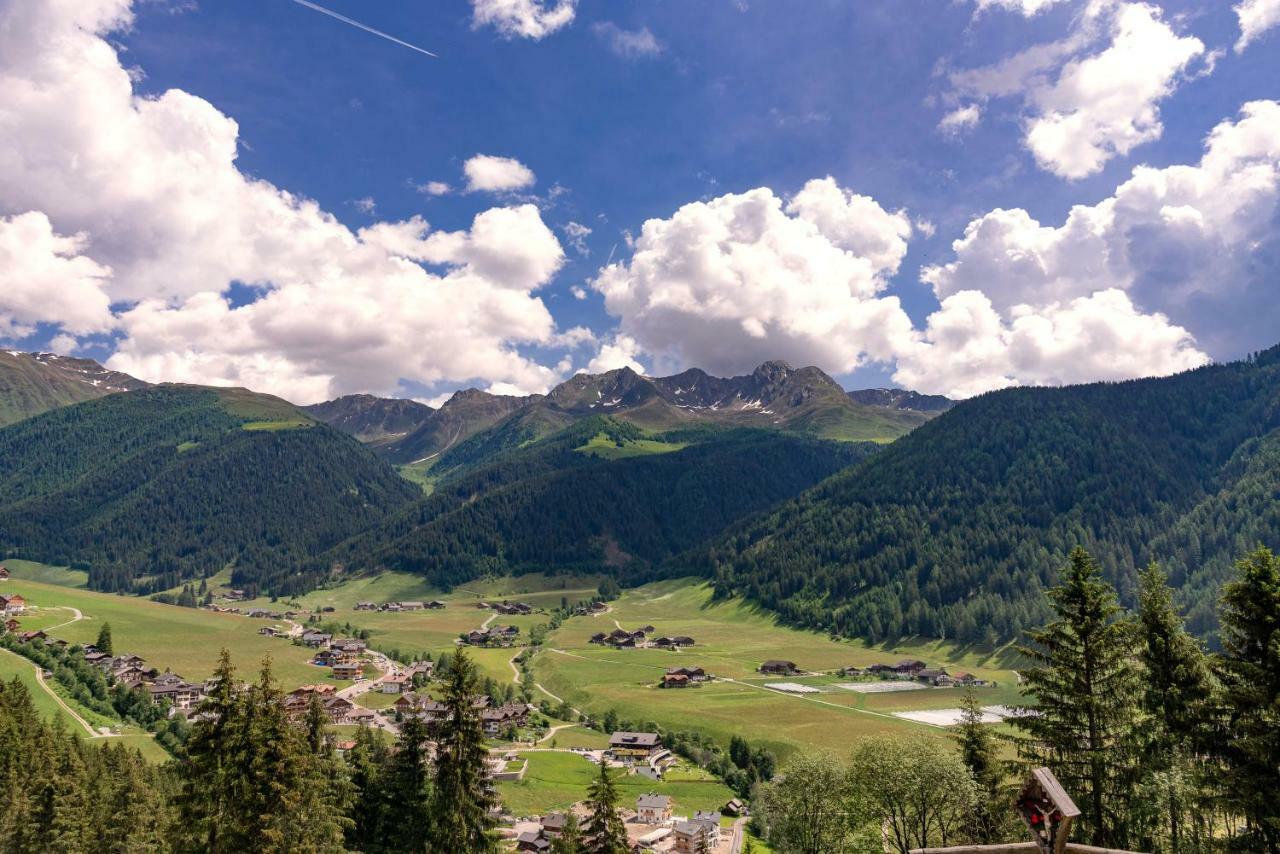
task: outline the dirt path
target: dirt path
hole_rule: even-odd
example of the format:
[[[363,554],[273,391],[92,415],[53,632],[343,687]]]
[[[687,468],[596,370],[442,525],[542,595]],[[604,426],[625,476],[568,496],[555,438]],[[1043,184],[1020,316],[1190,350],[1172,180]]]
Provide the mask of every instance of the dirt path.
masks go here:
[[[517,652],[508,662],[513,672],[513,684],[520,685],[521,672],[516,664],[516,660],[522,652]]]
[[[99,733],[82,717],[65,702],[45,681],[42,669],[36,665],[36,679],[41,688],[46,691],[65,712],[84,728],[90,737],[102,737]]]
[[[484,631],[487,630],[490,624],[490,623],[499,615],[495,612],[485,619],[479,628],[480,631]]]
[[[59,624],[47,627],[43,630],[47,632],[67,626],[84,619],[82,612],[78,609],[68,606],[59,606],[59,609],[64,608],[73,612],[74,616],[72,619]]]

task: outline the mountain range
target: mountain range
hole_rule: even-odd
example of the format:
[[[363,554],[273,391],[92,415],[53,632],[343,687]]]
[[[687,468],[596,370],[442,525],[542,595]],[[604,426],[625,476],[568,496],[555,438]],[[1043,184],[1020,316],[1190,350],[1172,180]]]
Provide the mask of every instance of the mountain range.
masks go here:
[[[718,378],[694,368],[671,377],[647,378],[626,367],[598,375],[578,374],[545,394],[520,397],[495,395],[474,389],[460,391],[436,410],[421,404],[410,407],[404,401],[353,395],[305,408],[316,417],[375,446],[396,464],[427,464],[486,430],[476,443],[490,452],[542,439],[583,418],[606,414],[655,431],[694,426],[753,427],[802,433],[816,437],[856,441],[891,441],[949,407],[947,398],[887,389],[847,392],[817,367],[795,369],[781,361],[770,361],[745,376]]]
[[[246,390],[144,384],[82,360],[20,354],[0,358],[0,404],[15,422],[0,428],[0,554],[85,566],[97,588],[149,593],[232,566],[236,584],[278,592],[305,590],[336,574],[406,569],[447,587],[490,573],[556,568],[610,573],[624,584],[666,575],[701,574],[714,579],[719,596],[746,596],[798,624],[874,639],[920,634],[976,641],[1010,636],[1045,619],[1043,595],[1072,545],[1092,550],[1126,602],[1132,602],[1136,570],[1151,559],[1165,563],[1195,632],[1213,637],[1216,591],[1235,557],[1258,543],[1280,546],[1280,356],[1279,347],[1245,360],[1161,378],[1054,388],[1012,388],[958,403],[902,390],[844,391],[820,370],[770,362],[748,375],[721,379],[696,370],[654,379],[626,369],[572,378],[544,395],[514,398],[465,389],[440,406],[356,395],[305,408]]]

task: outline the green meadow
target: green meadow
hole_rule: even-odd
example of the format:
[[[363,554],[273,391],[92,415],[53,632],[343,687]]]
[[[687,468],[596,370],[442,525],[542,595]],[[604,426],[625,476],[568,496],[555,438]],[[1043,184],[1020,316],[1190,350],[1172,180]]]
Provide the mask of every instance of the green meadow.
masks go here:
[[[605,615],[572,618],[548,638],[547,648],[534,659],[533,670],[538,681],[548,690],[593,716],[614,708],[623,718],[638,722],[651,721],[671,730],[700,730],[724,742],[737,733],[784,756],[802,748],[847,751],[855,739],[871,734],[919,731],[942,734],[942,729],[893,717],[893,712],[956,707],[964,691],[959,689],[928,689],[882,694],[863,694],[835,687],[850,680],[832,675],[838,668],[917,658],[954,673],[967,671],[996,682],[998,687],[976,689],[983,705],[1008,703],[1016,700],[1016,661],[1012,653],[965,649],[941,642],[908,642],[880,647],[782,626],[771,614],[739,600],[712,603],[710,585],[687,579],[660,582],[624,592]],[[677,653],[652,649],[617,650],[588,643],[592,634],[619,626],[631,630],[652,624],[656,634],[693,636],[696,645]],[[667,690],[656,687],[665,668],[699,665],[722,679],[700,687]],[[794,661],[802,671],[823,675],[795,677],[761,676],[756,670],[769,658]],[[819,694],[789,695],[766,689],[768,682],[795,682],[819,688]]]
[[[524,778],[518,782],[499,782],[497,788],[503,803],[517,816],[539,815],[547,812],[566,808],[583,799],[591,782],[598,774],[598,766],[575,752],[527,751],[519,754],[530,762]],[[674,799],[676,814],[691,814],[697,810],[717,810],[734,796],[730,789],[707,773],[695,768],[677,767],[668,772],[665,780],[659,782],[638,774],[626,774],[616,778],[620,805],[634,809],[636,797],[649,792],[668,795]]]
[[[110,622],[115,650],[140,655],[153,667],[171,670],[192,681],[203,680],[213,674],[221,650],[226,647],[242,677],[252,679],[264,658],[270,657],[275,678],[287,689],[325,679],[327,670],[307,664],[308,650],[282,639],[260,636],[257,630],[272,623],[240,616],[166,605],[138,598],[113,595],[15,578],[5,582],[10,592],[21,593],[36,610],[35,616],[21,618],[23,629],[45,628],[51,635],[73,643],[93,643],[104,622]],[[51,629],[46,628],[73,619],[72,607],[82,613],[84,619]]]

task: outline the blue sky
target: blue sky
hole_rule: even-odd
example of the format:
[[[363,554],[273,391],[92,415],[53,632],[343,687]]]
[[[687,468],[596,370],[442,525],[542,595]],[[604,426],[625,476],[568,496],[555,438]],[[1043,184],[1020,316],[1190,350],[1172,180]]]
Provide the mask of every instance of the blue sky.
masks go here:
[[[656,373],[698,364],[719,373],[748,371],[765,356],[818,364],[850,387],[893,383],[962,396],[1013,383],[1056,383],[1166,373],[1272,345],[1280,254],[1280,1],[1134,3],[1108,0],[917,0],[537,3],[533,0],[329,0],[324,6],[438,54],[433,59],[286,0],[1,0],[12,38],[36,45],[79,44],[63,64],[12,48],[0,63],[0,95],[57,77],[64,115],[26,98],[0,131],[29,137],[0,177],[0,249],[13,280],[0,296],[0,337],[23,349],[50,348],[93,355],[150,379],[248,384],[304,401],[357,390],[435,398],[463,385],[536,392],[577,370],[630,365]],[[537,177],[509,189],[467,191],[466,163],[478,155],[513,159]],[[1028,74],[1001,63],[1030,51],[1053,55]],[[478,216],[520,210],[496,225],[484,246]],[[394,240],[360,235],[380,223],[399,225]],[[1217,127],[1215,165],[1200,162]],[[130,71],[132,92],[122,92],[117,66]],[[432,181],[450,185],[443,195],[422,191]]]

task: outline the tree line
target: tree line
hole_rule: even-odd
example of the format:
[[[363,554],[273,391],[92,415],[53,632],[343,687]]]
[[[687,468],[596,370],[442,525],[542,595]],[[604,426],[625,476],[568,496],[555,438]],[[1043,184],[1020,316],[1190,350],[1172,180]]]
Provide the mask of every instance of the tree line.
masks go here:
[[[1011,718],[1017,732],[1006,744],[982,723],[982,711],[970,688],[961,722],[950,741],[930,736],[880,737],[860,741],[846,762],[828,755],[800,755],[783,768],[778,780],[757,789],[758,825],[776,851],[809,854],[894,850],[903,854],[916,847],[1016,841],[1026,833],[1012,811],[1016,790],[1031,767],[1050,767],[1081,810],[1074,839],[1098,846],[1174,854],[1213,852],[1280,852],[1280,558],[1261,547],[1236,563],[1236,576],[1223,587],[1219,603],[1222,650],[1210,655],[1187,630],[1164,571],[1154,563],[1141,572],[1136,609],[1125,612],[1097,562],[1084,548],[1076,548],[1047,598],[1052,617],[1045,625],[1028,631],[1021,651],[1031,665],[1021,672],[1025,704]],[[1005,748],[1017,758],[1002,759]]]

